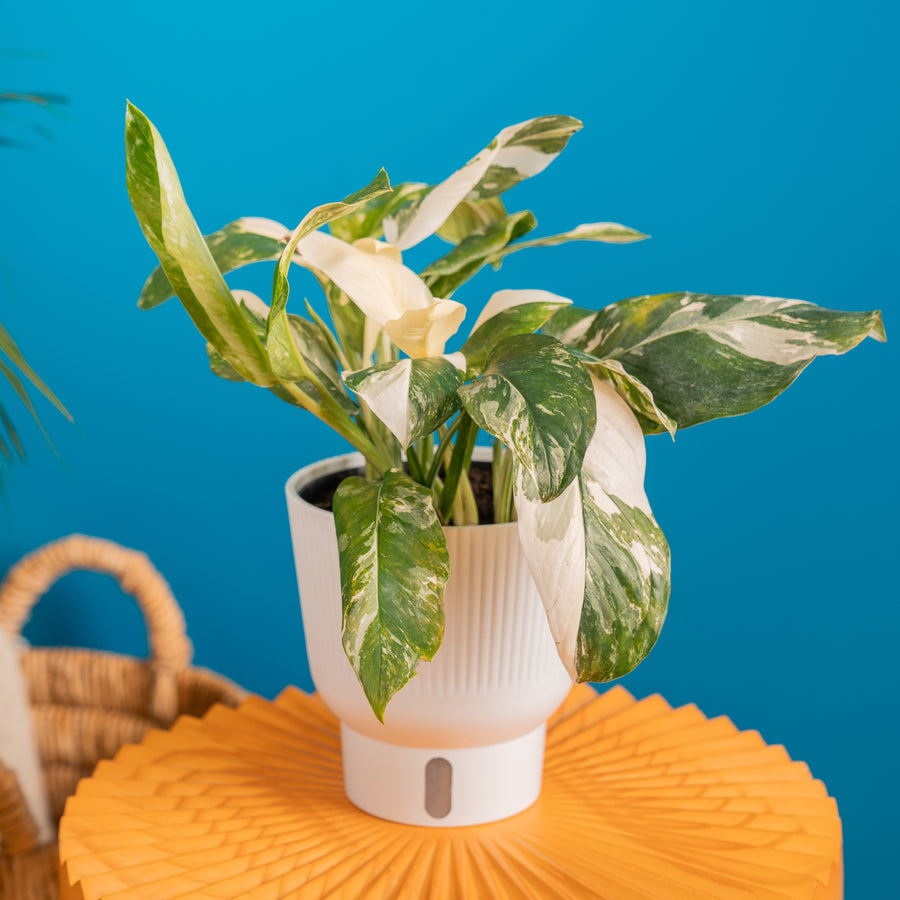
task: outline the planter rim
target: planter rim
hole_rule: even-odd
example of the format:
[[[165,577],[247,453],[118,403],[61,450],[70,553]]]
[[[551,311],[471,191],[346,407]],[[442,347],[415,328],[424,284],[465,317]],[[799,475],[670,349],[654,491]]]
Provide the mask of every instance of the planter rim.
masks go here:
[[[306,508],[310,514],[333,518],[333,513],[306,501],[300,494],[300,489],[318,478],[337,473],[344,469],[358,468],[366,462],[363,456],[360,452],[350,452],[320,459],[297,470],[288,479],[286,485],[286,493],[289,503],[299,504]],[[505,523],[482,523],[475,525],[451,525],[442,527],[458,531],[476,529],[495,528],[499,529],[517,527],[517,521]],[[481,462],[490,462],[492,451],[490,447],[476,446],[473,453],[473,460]]]

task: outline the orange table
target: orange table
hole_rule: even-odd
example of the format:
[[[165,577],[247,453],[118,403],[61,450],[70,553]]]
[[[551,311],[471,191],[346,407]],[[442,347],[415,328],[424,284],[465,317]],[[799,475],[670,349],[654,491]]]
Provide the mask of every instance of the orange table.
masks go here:
[[[343,796],[337,723],[317,698],[289,688],[273,703],[252,697],[237,710],[216,707],[201,720],[183,717],[168,732],[152,731],[139,746],[124,747],[113,761],[103,762],[68,802],[60,833],[62,900],[196,900],[314,898],[341,900],[527,898],[703,900],[842,897],[841,827],[835,802],[803,763],[793,762],[782,747],[767,746],[756,732],[739,732],[727,718],[708,719],[692,705],[674,710],[658,695],[638,702],[620,686],[597,695],[590,687],[577,686],[549,724],[543,794],[537,804],[522,814],[495,824],[458,829],[418,828],[381,821],[356,810]]]

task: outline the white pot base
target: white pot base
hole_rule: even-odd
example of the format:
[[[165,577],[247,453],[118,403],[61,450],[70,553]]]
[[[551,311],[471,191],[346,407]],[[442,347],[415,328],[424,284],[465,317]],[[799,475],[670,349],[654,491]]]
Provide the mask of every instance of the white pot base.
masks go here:
[[[360,734],[342,723],[341,729],[344,787],[349,800],[363,811],[380,818],[408,825],[454,827],[483,824],[512,816],[528,808],[537,800],[541,787],[546,727],[542,725],[525,735],[506,742],[481,747],[432,749],[399,746],[378,741]]]

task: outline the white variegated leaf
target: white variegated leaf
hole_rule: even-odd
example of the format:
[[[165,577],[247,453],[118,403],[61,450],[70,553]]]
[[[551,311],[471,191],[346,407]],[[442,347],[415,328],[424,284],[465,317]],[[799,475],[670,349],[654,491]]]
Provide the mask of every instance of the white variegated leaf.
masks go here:
[[[442,355],[447,341],[457,331],[466,314],[466,307],[452,300],[435,300],[428,308],[407,310],[397,319],[385,322],[384,331],[397,347],[413,357],[428,357]]]
[[[340,201],[324,204],[309,211],[292,233],[290,241],[283,255],[289,259],[290,254],[302,239],[327,224],[361,208],[376,198],[390,194],[392,190],[385,170],[381,169],[378,174],[368,186]]]
[[[665,430],[674,438],[678,425],[658,407],[650,390],[634,376],[630,374],[617,359],[600,360],[593,356],[574,349],[569,349],[575,356],[581,359],[593,374],[614,388],[619,395],[630,405],[641,427],[644,434],[654,434]]]
[[[369,200],[341,217],[332,220],[329,225],[332,235],[349,243],[362,238],[381,238],[383,234],[382,222],[385,217],[390,215],[405,204],[427,192],[430,186],[420,183],[402,183],[393,187],[392,191]]]
[[[472,334],[490,320],[507,311],[514,310],[521,312],[527,307],[538,306],[555,311],[572,303],[570,299],[540,289],[506,289],[496,292],[491,296],[478,317],[472,328]]]
[[[414,482],[402,472],[390,470],[379,484],[355,476],[343,480],[332,501],[339,546],[343,620],[343,646],[377,718],[382,721],[388,701],[414,674],[420,660],[431,660],[441,644],[444,623],[443,594],[449,575],[449,559],[444,535],[428,489]]]
[[[252,263],[278,259],[290,239],[290,230],[279,223],[268,219],[247,217],[231,222],[219,231],[205,236],[205,241],[220,272],[224,274]],[[174,295],[174,291],[161,266],[149,276],[142,290],[138,303],[140,309],[149,309],[159,305]]]
[[[393,255],[394,248],[382,242],[366,241],[359,245],[347,243],[317,230],[298,243],[297,254],[304,264],[321,272],[350,297],[369,318],[383,325],[387,321],[397,318],[406,310],[412,308],[427,308],[434,300],[423,280]],[[377,246],[385,248],[385,252],[377,252]]]
[[[491,197],[483,200],[471,199],[465,199],[460,202],[436,233],[442,239],[456,245],[460,243],[472,233],[484,227],[507,217],[507,212],[503,201],[498,197]]]
[[[129,103],[126,118],[126,178],[129,196],[145,236],[159,259],[166,276],[200,332],[242,377],[263,387],[276,383],[262,342],[250,327],[223,278],[185,200],[174,165],[160,134],[146,116]]]
[[[315,208],[308,213],[293,232],[282,252],[276,267],[273,286],[270,320],[274,320],[284,314],[289,294],[288,272],[291,262],[306,264],[297,252],[298,244],[309,236],[317,235],[342,245],[343,242],[317,231],[321,226],[348,214],[387,193],[391,190],[386,173],[382,169],[373,181],[365,188],[349,196],[342,201],[326,204]]]
[[[510,254],[523,249],[554,246],[573,241],[590,241],[620,244],[631,243],[647,239],[650,236],[617,223],[603,222],[597,223],[582,224],[569,231],[555,235],[509,244],[491,256],[491,261],[497,261]]]
[[[314,231],[297,243],[295,260],[323,274],[356,303],[369,319],[382,325],[396,345],[411,356],[434,356],[443,352],[445,342],[458,328],[465,315],[465,307],[455,301],[435,299],[420,277],[401,262],[398,250],[391,245],[370,239],[359,240],[352,245],[319,231]]]
[[[546,291],[525,289],[521,290],[503,290],[493,294],[477,319],[470,335],[463,346],[462,351],[467,360],[469,378],[480,374],[491,351],[503,340],[513,335],[535,333],[559,309],[572,303],[568,299]]]
[[[405,250],[414,246],[437,231],[464,199],[483,199],[499,195],[523,180],[544,170],[564,148],[570,136],[582,126],[578,120],[565,116],[545,116],[507,127],[496,136],[492,142],[466,165],[422,197],[405,206],[393,217],[384,220],[384,233],[387,240]]]
[[[526,234],[536,226],[534,215],[527,211],[509,215],[500,220],[489,223],[471,233],[449,253],[429,265],[422,273],[422,277],[433,293],[448,298],[457,288],[468,280],[491,260],[499,267],[500,252],[512,241]]]
[[[434,431],[460,408],[456,391],[462,382],[463,373],[457,366],[459,353],[448,357],[420,358],[386,362],[358,372],[344,373],[344,382],[364,400],[371,410],[391,431],[404,449]]]
[[[661,631],[669,595],[669,553],[667,543],[652,515],[644,490],[645,450],[641,429],[629,407],[611,387],[594,378],[597,425],[578,476],[560,497],[542,504],[530,474],[520,469],[516,482],[515,495],[520,541],[540,593],[561,660],[575,680],[606,681],[630,672],[649,652]]]
[[[506,339],[490,354],[483,376],[459,388],[458,392],[464,408],[478,426],[507,445],[535,480],[541,497],[546,500],[558,496],[574,479],[581,467],[583,455],[594,431],[595,415],[590,378],[584,368],[560,342],[546,335],[520,334]]]
[[[543,329],[569,346],[602,359],[614,359],[651,391],[657,407],[682,428],[723,416],[734,416],[755,410],[783,392],[816,356],[845,353],[870,336],[882,342],[885,338],[880,311],[843,312],[820,307],[803,301],[759,296],[722,296],[681,292],[637,297],[611,304],[598,312],[570,306],[558,312]]]

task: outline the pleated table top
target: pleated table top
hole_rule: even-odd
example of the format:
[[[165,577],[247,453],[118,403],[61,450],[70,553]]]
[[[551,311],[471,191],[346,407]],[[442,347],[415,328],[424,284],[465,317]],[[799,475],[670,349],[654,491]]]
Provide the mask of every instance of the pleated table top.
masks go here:
[[[112,761],[102,762],[68,802],[60,830],[62,900],[287,900],[366,900],[502,898],[607,898],[611,900],[708,900],[783,898],[837,900],[843,896],[841,827],[836,804],[803,763],[793,762],[782,747],[768,746],[756,732],[739,732],[727,718],[708,719],[693,705],[674,710],[660,695],[637,701],[620,686],[599,695],[584,685],[575,688],[549,723],[543,793],[529,810],[499,823],[465,828],[417,828],[378,820],[357,810],[343,795],[338,724],[317,697],[289,688],[274,703],[252,697],[236,710],[216,706],[201,720],[183,717],[168,731],[151,731],[139,746],[125,746]]]

